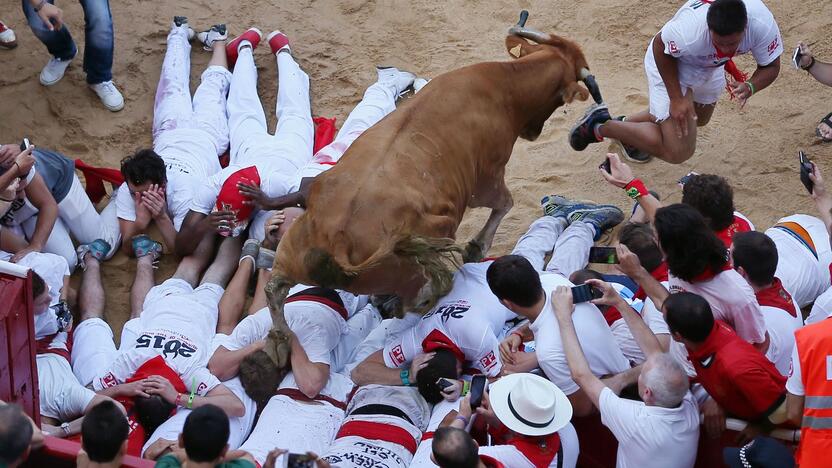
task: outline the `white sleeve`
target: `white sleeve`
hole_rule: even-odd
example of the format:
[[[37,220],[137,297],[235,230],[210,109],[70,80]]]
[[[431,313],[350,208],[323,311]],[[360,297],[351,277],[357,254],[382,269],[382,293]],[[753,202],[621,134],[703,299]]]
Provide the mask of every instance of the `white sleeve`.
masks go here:
[[[647,298],[644,302],[644,306],[642,310],[642,316],[648,326],[655,335],[664,334],[671,334],[662,314],[655,306],[655,305],[651,299]]]
[[[234,329],[229,337],[222,342],[222,346],[231,351],[239,350],[259,340],[266,338],[272,326],[272,322],[270,312],[268,308],[264,308],[256,313],[248,316],[241,321]]]
[[[465,332],[471,335],[479,335],[476,339],[479,345],[476,349],[471,350],[473,354],[470,359],[472,367],[491,377],[497,377],[501,370],[502,365],[499,357],[499,343],[490,326],[483,323],[482,330],[470,329],[466,329]],[[461,340],[461,342],[471,342]]]
[[[416,333],[416,326],[396,336],[390,337],[384,346],[383,353],[385,365],[390,368],[400,368],[405,367],[408,363],[412,361],[415,356],[422,351],[421,346],[417,349],[415,345],[416,341],[415,335]]]
[[[581,388],[571,379],[571,372],[564,353],[544,352],[539,348],[535,350],[537,357],[539,366],[544,372],[547,378],[558,386],[566,395],[570,395],[576,392]]]
[[[494,445],[490,446],[480,446],[478,452],[480,455],[484,455],[492,458],[496,460],[506,467],[519,468],[533,468],[534,464],[519,451],[515,446],[509,445]]]
[[[132,222],[136,220],[135,203],[130,193],[127,183],[125,181],[119,188],[116,197],[116,202],[117,218]]]
[[[599,399],[599,408],[601,416],[601,422],[613,433],[620,444],[625,442],[632,437],[643,437],[643,434],[638,434],[639,408],[643,403],[620,398],[610,388],[606,387],[601,391]]]
[[[292,187],[292,180],[279,172],[271,172],[261,184],[261,190],[268,196],[273,198],[283,196],[289,193]]]
[[[205,183],[195,187],[193,200],[189,210],[208,215],[211,213],[215,205],[221,189],[222,185],[230,173],[227,167],[221,171],[208,178]],[[235,167],[234,170],[239,169]]]
[[[805,396],[805,390],[802,378],[802,372],[798,352],[798,347],[795,345],[792,352],[790,373],[786,385],[786,390],[790,393],[797,396]]]
[[[340,339],[342,328],[342,322],[335,314],[316,310],[293,314],[287,314],[286,318],[289,326],[296,335],[308,358],[311,362],[331,365],[331,352],[337,345]]]
[[[139,367],[131,362],[130,355],[130,351],[126,351],[118,354],[106,374],[96,376],[92,382],[93,390],[97,392],[104,389],[112,387],[125,382],[135,371]]]
[[[213,375],[206,367],[199,367],[183,375],[183,382],[189,391],[194,391],[197,395],[204,396],[214,388],[221,384],[218,378]]]
[[[761,66],[765,66],[770,64],[782,54],[784,50],[783,43],[779,28],[772,14],[767,11],[767,18],[754,19],[755,22],[753,30],[753,43],[751,52],[756,62]]]
[[[666,24],[661,30],[661,38],[664,45],[664,53],[673,57],[678,58],[689,55],[691,51],[690,47],[696,40],[695,32],[699,31],[699,25],[693,12],[682,12]]]

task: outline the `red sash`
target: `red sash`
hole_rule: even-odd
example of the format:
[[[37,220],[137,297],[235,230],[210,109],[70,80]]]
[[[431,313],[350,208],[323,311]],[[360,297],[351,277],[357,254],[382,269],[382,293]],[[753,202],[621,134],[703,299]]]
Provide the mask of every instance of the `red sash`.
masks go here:
[[[415,454],[417,447],[417,443],[412,434],[408,431],[395,425],[365,421],[351,421],[342,425],[335,439],[351,436],[361,437],[367,439],[384,441],[399,445],[408,450],[411,454]]]

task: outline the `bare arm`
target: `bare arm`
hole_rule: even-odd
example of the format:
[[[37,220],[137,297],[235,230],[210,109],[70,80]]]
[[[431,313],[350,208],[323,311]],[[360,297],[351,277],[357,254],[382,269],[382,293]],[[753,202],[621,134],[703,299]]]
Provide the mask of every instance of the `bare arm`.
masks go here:
[[[211,357],[208,364],[208,368],[210,372],[222,381],[230,380],[238,375],[240,363],[248,356],[257,351],[262,350],[265,344],[265,340],[259,340],[239,350],[228,350],[223,346],[219,346],[215,351]]]
[[[330,366],[322,363],[311,362],[305,350],[294,333],[291,333],[291,361],[292,371],[300,391],[310,398],[314,398],[323,388],[329,379]]]
[[[392,386],[403,385],[401,377],[402,368],[390,368],[385,365],[383,354],[383,350],[378,350],[369,356],[351,372],[351,377],[354,383],[359,386],[371,384],[391,385]],[[417,381],[418,371],[425,366],[430,359],[434,356],[434,353],[427,353],[416,356],[411,363],[409,370],[410,371],[409,378],[411,385],[415,385]]]
[[[626,188],[628,184],[636,179],[630,167],[620,159],[619,155],[612,153],[606,154],[610,162],[610,172],[606,172],[604,168],[599,168],[604,179],[612,185],[622,189]],[[662,203],[648,192],[646,195],[640,196],[636,199],[648,218],[649,222],[653,222],[657,210],[662,207]]]
[[[832,197],[826,189],[824,179],[817,163],[813,163],[813,172],[809,175],[814,184],[811,196],[815,203],[818,215],[826,227],[828,233],[832,233]]]
[[[827,86],[832,86],[832,64],[816,61],[814,65],[808,72],[812,76],[818,81],[823,84]]]
[[[616,291],[611,284],[598,280],[591,279],[586,282],[590,284],[595,288],[603,292],[603,297],[592,301],[594,304],[612,306],[620,312],[636,342],[648,360],[653,355],[662,353],[663,352],[660,344],[656,337],[641,317]]]
[[[805,397],[787,393],[786,402],[786,411],[788,420],[800,428],[802,424]]]
[[[748,81],[753,85],[756,93],[770,86],[776,79],[779,76],[781,59],[778,57],[768,65],[762,66],[758,65],[756,69]]]
[[[192,254],[206,234],[213,233],[209,222],[207,221],[209,217],[205,214],[190,210],[186,216],[181,226],[180,230],[175,237],[175,249],[176,254],[183,257]]]
[[[668,95],[670,99],[675,99],[683,97],[681,87],[678,76],[678,63],[677,59],[664,53],[664,42],[662,38],[661,32],[656,34],[653,40],[652,52],[658,69],[666,88]]]
[[[30,184],[26,187],[25,191],[30,203],[38,209],[37,220],[35,228],[29,242],[29,247],[38,251],[42,250],[53,228],[58,216],[58,206],[51,193],[40,175],[36,173]]]
[[[634,254],[623,244],[619,244],[616,248],[619,261],[619,268],[623,273],[631,278],[642,288],[658,310],[662,309],[663,303],[670,294],[665,287],[648,272],[641,265],[638,257]]]

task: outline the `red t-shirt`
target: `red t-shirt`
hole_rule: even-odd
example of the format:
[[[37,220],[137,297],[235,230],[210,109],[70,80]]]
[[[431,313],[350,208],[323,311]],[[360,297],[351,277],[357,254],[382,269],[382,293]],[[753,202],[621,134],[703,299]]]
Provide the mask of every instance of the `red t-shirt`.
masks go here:
[[[737,233],[753,231],[753,228],[747,219],[736,214],[734,216],[734,222],[726,228],[720,231],[717,231],[716,234],[723,242],[727,248],[730,248],[733,242],[733,238]]]
[[[716,320],[713,330],[704,343],[696,351],[688,349],[690,359],[696,371],[698,380],[709,394],[727,413],[749,421],[757,421],[767,416],[779,406],[785,398],[785,385],[786,379],[766,357],[751,345],[737,336],[735,332],[726,324]]]

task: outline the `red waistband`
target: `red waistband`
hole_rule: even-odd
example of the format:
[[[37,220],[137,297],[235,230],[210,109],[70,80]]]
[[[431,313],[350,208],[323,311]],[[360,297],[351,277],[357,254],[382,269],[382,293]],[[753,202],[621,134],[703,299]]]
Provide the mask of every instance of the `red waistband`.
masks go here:
[[[421,441],[431,440],[434,436],[434,431],[424,432],[421,438]]]
[[[342,410],[346,411],[347,404],[331,397],[319,394],[312,398],[309,397],[299,390],[294,388],[285,388],[277,390],[276,394],[286,396],[296,401],[309,402],[326,402]]]
[[[399,445],[408,450],[411,454],[415,454],[417,447],[416,441],[410,432],[400,427],[394,425],[388,424],[365,421],[351,421],[342,425],[335,439],[351,436],[356,436],[368,439],[385,441]]]
[[[332,298],[317,294],[313,292],[308,293],[306,292],[311,290],[307,290],[301,292],[286,299],[285,303],[299,302],[303,301],[308,302],[314,302],[319,303],[331,309],[340,315],[345,321],[348,320],[348,313],[343,303],[340,303],[340,299],[337,301]]]

